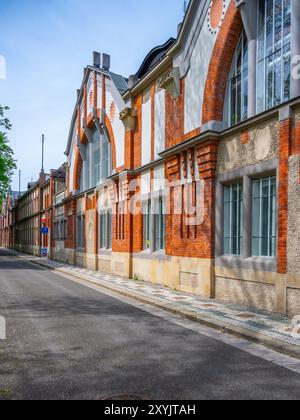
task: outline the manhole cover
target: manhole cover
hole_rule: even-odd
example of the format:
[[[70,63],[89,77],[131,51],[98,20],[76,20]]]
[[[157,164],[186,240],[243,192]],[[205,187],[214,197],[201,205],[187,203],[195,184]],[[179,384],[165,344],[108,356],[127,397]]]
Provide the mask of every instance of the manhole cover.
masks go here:
[[[137,401],[143,401],[152,400],[148,397],[140,396],[136,395],[132,395],[120,394],[122,395],[117,395],[102,397],[97,398],[96,400],[103,401],[130,401],[128,400]]]

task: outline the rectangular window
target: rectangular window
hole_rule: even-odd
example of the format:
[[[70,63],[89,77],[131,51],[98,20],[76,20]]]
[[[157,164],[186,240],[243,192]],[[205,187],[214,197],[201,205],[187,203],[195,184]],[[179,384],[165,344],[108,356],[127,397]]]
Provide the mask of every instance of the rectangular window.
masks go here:
[[[165,214],[165,209],[163,197],[160,196],[159,199],[156,200],[155,205],[156,209],[155,210],[155,249],[156,251],[160,251],[165,250],[165,226],[166,224],[165,219],[166,219]]]
[[[108,250],[112,248],[112,212],[113,211],[109,210],[108,211],[104,211],[100,212],[99,217],[99,245],[100,249],[106,249]]]
[[[243,187],[242,183],[235,183],[237,184],[228,185],[224,186],[224,255],[234,255],[238,256],[242,254],[243,226]]]
[[[84,249],[85,245],[85,216],[83,215],[79,215],[81,216],[77,216],[76,236],[76,240],[77,248],[80,249]]]
[[[146,250],[150,250],[151,248],[151,200],[146,200],[148,201],[143,202],[143,249]]]
[[[252,252],[253,256],[275,257],[276,251],[276,225],[277,227],[276,219],[277,199],[276,180],[276,176],[272,176],[259,179],[253,180],[252,195]]]

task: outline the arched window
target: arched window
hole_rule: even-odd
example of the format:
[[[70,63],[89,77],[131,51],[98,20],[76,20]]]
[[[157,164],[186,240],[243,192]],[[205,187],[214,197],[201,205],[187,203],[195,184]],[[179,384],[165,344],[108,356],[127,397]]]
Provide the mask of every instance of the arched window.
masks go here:
[[[257,112],[261,112],[267,109],[277,106],[290,99],[291,81],[291,0],[259,0],[258,43],[257,85]]]
[[[92,138],[91,148],[92,164],[92,181],[91,179],[92,186],[94,186],[98,184],[100,180],[100,135],[99,131],[95,128]]]
[[[100,175],[100,179],[101,181],[107,178],[111,173],[111,150],[110,143],[108,137],[107,131],[105,129],[104,132],[102,136],[101,137],[101,150],[100,157],[101,155],[100,166],[101,170]]]
[[[84,154],[82,175],[81,186],[81,191],[85,191],[89,189],[93,188],[110,176],[111,172],[111,145],[108,136],[107,132],[104,128],[100,134],[96,127],[92,134],[90,143],[84,146]]]
[[[228,127],[239,123],[248,118],[248,43],[246,33],[243,32],[235,53],[228,83],[225,105],[225,121]]]

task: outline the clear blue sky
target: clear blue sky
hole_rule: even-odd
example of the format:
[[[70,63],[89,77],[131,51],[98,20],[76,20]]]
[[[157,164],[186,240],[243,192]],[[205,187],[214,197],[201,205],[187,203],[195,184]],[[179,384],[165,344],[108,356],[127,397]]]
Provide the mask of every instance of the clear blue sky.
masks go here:
[[[22,171],[22,189],[26,188],[28,182],[37,178],[41,165],[40,137],[43,132],[46,136],[46,169],[57,168],[65,159],[64,153],[70,122],[76,99],[76,90],[80,87],[84,67],[92,62],[92,54],[94,50],[112,55],[112,70],[125,76],[136,72],[145,56],[153,47],[165,42],[169,37],[176,35],[177,25],[183,18],[183,0],[16,0],[0,0],[0,54],[6,58],[7,66],[7,80],[0,80],[0,104],[10,106],[9,118],[13,124],[13,129],[10,135],[11,144],[14,150],[18,166]],[[18,189],[18,177],[16,173],[13,182],[13,189]]]

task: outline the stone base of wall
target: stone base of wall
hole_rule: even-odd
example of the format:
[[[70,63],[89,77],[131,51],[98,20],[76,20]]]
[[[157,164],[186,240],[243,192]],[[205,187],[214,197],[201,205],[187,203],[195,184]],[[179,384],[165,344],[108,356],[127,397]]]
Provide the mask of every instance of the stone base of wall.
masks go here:
[[[243,280],[223,278],[221,277],[216,277],[216,298],[222,300],[233,303],[249,306],[273,312],[276,312],[276,293],[275,286],[267,284],[248,282]]]
[[[40,256],[40,248],[39,246],[35,246],[19,245],[15,245],[14,249],[19,252],[20,252],[36,256]]]
[[[85,267],[90,270],[97,270],[97,256],[93,254],[85,254]]]
[[[137,255],[132,258],[132,274],[134,278],[165,286],[176,290],[196,294],[203,297],[208,298],[214,297],[213,266],[213,261],[206,259],[200,259],[177,257],[167,257],[163,256],[159,257]]]
[[[71,265],[75,265],[76,261],[75,255],[75,251],[74,249],[70,249],[64,248],[64,245],[56,245],[56,247],[52,248],[51,251],[51,259]]]
[[[290,316],[300,315],[300,276],[283,275],[275,273],[246,270],[228,269],[216,267],[215,288],[215,298],[233,303],[239,304],[279,313],[286,314]]]
[[[105,273],[138,280],[154,283],[180,291],[195,294],[207,298],[216,298],[224,301],[284,314],[291,316],[300,315],[300,275],[282,275],[272,272],[261,272],[242,269],[232,269],[221,267],[214,267],[214,261],[207,259],[199,259],[158,255],[136,254],[132,256],[125,253],[104,253],[97,256],[85,254],[71,249],[53,248],[52,253],[53,259],[75,265]]]
[[[75,251],[75,265],[76,265],[80,267],[86,267],[86,256],[84,252]]]

